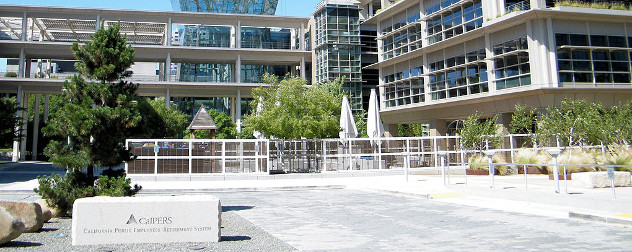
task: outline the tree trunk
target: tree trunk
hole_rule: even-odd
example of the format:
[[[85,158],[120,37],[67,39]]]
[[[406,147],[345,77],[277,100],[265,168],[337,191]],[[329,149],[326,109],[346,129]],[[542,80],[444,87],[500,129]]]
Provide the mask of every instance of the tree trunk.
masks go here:
[[[93,177],[94,179],[94,166],[91,164],[87,166],[87,174],[88,178],[92,179]]]

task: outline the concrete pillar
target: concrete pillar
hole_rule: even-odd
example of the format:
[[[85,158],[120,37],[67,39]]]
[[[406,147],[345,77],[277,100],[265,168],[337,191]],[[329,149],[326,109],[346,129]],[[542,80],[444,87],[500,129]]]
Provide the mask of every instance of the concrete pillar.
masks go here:
[[[500,125],[500,126],[497,131],[497,134],[505,134],[503,135],[509,134],[510,130],[510,125],[513,113],[500,113],[498,119],[496,123]]]
[[[166,34],[166,38],[165,45],[167,46],[171,46],[172,44],[172,20],[173,19],[169,18],[167,24]]]
[[[385,137],[397,137],[398,135],[398,125],[396,124],[386,124],[384,125],[385,133]]]
[[[301,59],[300,72],[300,76],[302,79],[306,79],[306,66],[305,57],[302,57]]]
[[[236,27],[235,36],[235,43],[236,47],[234,48],[241,48],[241,21],[239,20]]]
[[[16,107],[17,105],[18,109],[16,112],[16,117],[21,119],[22,115],[22,111],[20,108],[24,96],[22,86],[18,84],[18,90],[16,96]],[[12,162],[16,162],[19,161],[20,157],[19,146],[20,140],[19,142],[16,138],[13,142]],[[21,132],[22,128],[22,124],[18,124],[17,126],[16,124],[16,130],[17,132]]]
[[[295,29],[290,29],[291,36],[290,37],[290,48],[291,50],[295,50],[298,49],[298,45],[296,44],[297,38],[297,30]]]
[[[300,33],[299,42],[299,50],[305,50],[305,42],[304,38],[305,34],[305,24],[303,23],[301,23]]]
[[[235,97],[231,97],[230,100],[230,116],[233,122],[234,123],[236,124],[237,123],[237,119],[235,111],[236,109],[236,101],[235,103],[236,98]]]
[[[44,122],[47,122],[49,113],[49,103],[50,95],[48,94],[47,93],[44,97],[44,107],[43,118]]]
[[[32,59],[27,57],[25,60],[25,70],[24,75],[25,73],[25,78],[30,78],[31,76],[32,60]]]
[[[544,0],[531,0],[529,1],[531,9],[542,9],[546,8],[546,1]]]
[[[18,77],[21,78],[25,78],[26,74],[25,73],[26,69],[26,65],[25,60],[26,62],[26,57],[24,48],[23,47],[20,51],[18,65]]]
[[[446,121],[443,119],[434,119],[436,120],[431,120],[429,126],[430,132],[430,136],[445,136],[447,133]]]
[[[239,90],[237,90],[236,105],[236,117],[237,131],[240,132],[241,132],[241,115],[242,111],[241,104],[241,91]]]
[[[33,131],[33,135],[32,156],[32,160],[35,161],[37,160],[38,148],[37,149],[38,144],[39,128],[39,117],[40,113],[39,112],[40,98],[40,94],[36,94],[35,96],[34,107],[34,114]]]
[[[171,72],[170,74],[171,66],[171,55],[169,51],[167,54],[167,57],[165,63],[165,68],[164,72],[165,76],[164,75],[164,80],[168,82],[171,81]]]
[[[494,73],[495,69],[494,67],[494,63],[491,59],[493,56],[493,50],[489,33],[485,33],[485,42],[486,56],[487,60],[485,60],[487,68],[488,82],[489,93],[494,94],[496,91],[495,75]]]
[[[165,107],[168,109],[170,106],[170,98],[171,100],[170,90],[171,89],[167,88],[165,98]]]
[[[101,16],[99,15],[97,15],[96,20],[96,25],[95,30],[100,30],[102,28],[101,25]]]
[[[21,36],[22,34],[21,40],[23,41],[27,41],[28,32],[27,34],[28,20],[27,14],[25,11],[23,14],[21,32]]]
[[[372,2],[368,4],[368,17],[373,17],[374,15],[374,10]]]
[[[237,58],[235,65],[235,83],[241,83],[241,55],[238,55]]]
[[[21,161],[24,161],[26,157],[26,153],[27,129],[28,117],[29,119],[28,110],[28,105],[29,95],[25,94],[22,102],[23,112],[21,115],[21,128],[20,135],[21,133],[20,144],[20,154],[19,156]]]

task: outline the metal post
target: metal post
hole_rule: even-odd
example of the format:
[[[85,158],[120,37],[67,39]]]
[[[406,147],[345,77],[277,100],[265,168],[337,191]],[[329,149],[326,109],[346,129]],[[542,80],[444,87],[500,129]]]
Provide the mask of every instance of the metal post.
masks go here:
[[[193,153],[193,141],[194,140],[191,139],[187,140],[188,142],[189,156],[188,154],[189,158],[189,170],[192,170],[192,163],[193,157],[192,159]]]
[[[33,133],[32,154],[32,160],[35,161],[37,160],[38,148],[39,124],[39,116],[40,94],[35,94],[34,108],[34,112]]]
[[[526,163],[523,167],[525,176],[525,190],[528,190],[527,174],[527,166]]]
[[[568,184],[567,173],[567,169],[565,165],[564,168],[564,174],[565,190],[565,194],[568,194]]]
[[[407,183],[409,180],[410,159],[410,140],[407,139],[406,142],[406,156],[405,163],[406,161],[405,170],[405,177]]]
[[[378,167],[379,170],[383,169],[381,162],[382,157],[381,152],[381,147],[382,139],[380,138],[378,138]]]
[[[349,170],[354,170],[352,169],[354,162],[352,155],[353,151],[352,153],[352,147],[351,140],[348,140],[349,148],[348,147],[349,163]]]
[[[225,156],[226,150],[226,143],[224,142],[222,142],[222,160],[221,158],[222,164],[222,173],[225,174],[226,172],[226,158],[225,160],[226,154]]]
[[[322,173],[328,172],[327,171],[326,154],[326,142],[323,138],[322,143],[322,154],[323,166]]]
[[[493,156],[495,153],[495,151],[493,150],[486,150],[488,151],[484,151],[484,153],[488,158],[488,163],[490,180],[491,180],[490,188],[495,188],[495,183],[494,178],[495,168],[493,164]]]
[[[129,163],[127,160],[125,163],[124,161],[124,165],[125,173],[128,174],[129,174]],[[126,139],[125,144],[125,149],[128,150],[129,150],[129,141],[130,140]]]
[[[154,170],[154,174],[157,175],[158,173],[158,154],[159,150],[158,141],[155,141],[154,144],[154,151],[155,155],[154,161],[155,159]]]
[[[446,164],[445,155],[446,154],[442,153],[438,155],[440,155],[441,164],[442,170],[441,168],[442,174],[442,178],[444,186],[447,186],[446,177],[446,170],[445,166]]]
[[[559,167],[558,160],[557,158],[560,153],[561,155],[562,149],[558,149],[556,148],[554,149],[548,149],[547,152],[553,157],[554,161],[554,169],[553,173],[554,179],[555,189],[555,193],[560,193],[559,176]]]

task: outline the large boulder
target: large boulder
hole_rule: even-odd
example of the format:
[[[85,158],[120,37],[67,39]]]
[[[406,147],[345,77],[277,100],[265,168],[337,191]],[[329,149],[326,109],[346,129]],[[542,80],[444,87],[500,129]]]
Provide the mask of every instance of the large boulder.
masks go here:
[[[42,212],[43,222],[47,222],[51,219],[53,218],[52,210],[49,207],[45,199],[40,199],[35,202],[35,203],[39,205],[41,208]]]
[[[41,199],[36,201],[42,208],[43,212],[45,207],[46,208],[51,212],[52,216],[52,218],[57,218],[66,216],[65,215],[65,213],[64,213],[58,209],[48,204],[47,200],[43,199]]]
[[[591,189],[594,188],[603,188],[612,186],[612,180],[608,179],[607,172],[583,172],[579,173],[573,173],[572,180],[574,185],[578,187]],[[615,180],[614,178],[615,187],[626,187],[631,185],[631,177],[629,172],[615,172]]]
[[[37,204],[33,202],[20,202],[4,201],[0,201],[0,207],[4,208],[12,215],[20,220],[24,224],[25,228],[24,232],[26,233],[39,231],[43,226],[44,224],[41,207]]]
[[[9,242],[18,237],[24,232],[25,226],[20,220],[12,215],[4,208],[0,207],[0,244],[3,244]]]

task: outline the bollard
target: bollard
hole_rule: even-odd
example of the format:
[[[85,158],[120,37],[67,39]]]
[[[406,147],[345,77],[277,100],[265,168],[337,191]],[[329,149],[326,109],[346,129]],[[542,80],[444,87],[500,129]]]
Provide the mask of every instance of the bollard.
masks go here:
[[[489,171],[489,175],[491,180],[490,188],[495,188],[494,176],[495,170],[493,163],[493,156],[495,153],[495,151],[493,150],[486,150],[488,151],[484,151],[484,153],[488,158]]]
[[[444,153],[440,153],[441,162],[442,172],[442,177],[444,186],[447,186],[446,179],[446,166],[445,168],[446,162],[446,154]]]
[[[554,179],[555,189],[555,193],[560,193],[559,173],[559,166],[557,157],[561,154],[563,150],[562,149],[558,149],[554,148],[556,149],[547,149],[547,152],[553,157],[554,161],[554,169],[553,173]]]

